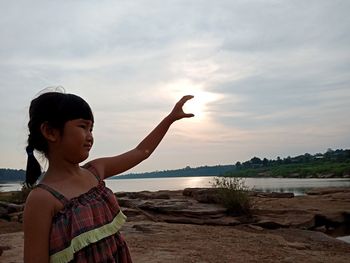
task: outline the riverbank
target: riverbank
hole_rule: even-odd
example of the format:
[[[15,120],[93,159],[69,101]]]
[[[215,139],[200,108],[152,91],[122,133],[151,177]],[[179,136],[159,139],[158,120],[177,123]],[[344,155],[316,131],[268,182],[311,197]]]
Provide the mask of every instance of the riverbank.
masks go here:
[[[350,216],[350,188],[331,188],[315,189],[305,196],[296,196],[285,193],[251,193],[251,198],[254,205],[251,217],[237,217],[227,216],[223,207],[210,201],[212,193],[210,189],[199,188],[182,191],[169,191],[116,193],[124,212],[128,215],[128,221],[123,228],[123,232],[129,244],[134,261],[139,262],[347,262],[350,251],[350,245],[333,237],[350,234],[348,229]],[[0,258],[4,262],[21,262],[23,247],[23,234],[20,222],[11,222],[0,220],[0,244],[6,244],[5,250]],[[21,222],[20,213],[12,218]]]

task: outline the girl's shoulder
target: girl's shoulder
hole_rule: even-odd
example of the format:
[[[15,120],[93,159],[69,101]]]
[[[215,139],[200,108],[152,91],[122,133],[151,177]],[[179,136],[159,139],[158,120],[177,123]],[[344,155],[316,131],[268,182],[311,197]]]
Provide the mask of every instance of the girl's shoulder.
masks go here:
[[[99,159],[95,159],[95,160],[90,161],[81,166],[81,168],[88,170],[91,173],[96,177],[98,181],[103,180],[103,168],[99,166],[102,166],[100,165],[99,164]]]
[[[39,187],[34,187],[30,192],[26,200],[26,205],[29,203],[45,203],[49,204],[52,202],[50,202],[52,198],[50,193]]]
[[[58,200],[53,197],[48,191],[39,187],[35,187],[29,194],[26,200],[25,205],[25,210],[29,211],[33,210],[39,212],[39,214],[49,214],[53,217],[55,213],[60,206],[62,206]]]

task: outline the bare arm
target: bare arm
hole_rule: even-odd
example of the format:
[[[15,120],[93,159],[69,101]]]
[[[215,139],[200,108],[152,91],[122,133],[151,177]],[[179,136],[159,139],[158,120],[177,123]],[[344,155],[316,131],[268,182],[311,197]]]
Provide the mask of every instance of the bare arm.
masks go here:
[[[43,190],[39,189],[34,189],[30,194],[27,199],[24,212],[24,263],[49,263],[49,234],[52,220],[53,212],[53,208],[52,203],[48,201],[47,195]]]
[[[90,162],[90,164],[94,166],[102,178],[106,178],[123,172],[135,166],[150,156],[159,144],[167,132],[172,123],[183,118],[187,118],[195,116],[192,114],[188,114],[184,113],[182,107],[188,100],[193,98],[193,96],[185,96],[177,102],[174,108],[171,113],[160,122],[155,129],[153,129],[149,135],[147,135],[137,147],[125,153],[113,157],[109,157],[97,159]]]

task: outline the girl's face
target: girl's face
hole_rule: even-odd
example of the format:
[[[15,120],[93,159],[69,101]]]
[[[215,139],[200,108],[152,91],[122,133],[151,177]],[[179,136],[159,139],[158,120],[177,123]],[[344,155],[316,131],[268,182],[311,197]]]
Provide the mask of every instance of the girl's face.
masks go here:
[[[69,161],[75,163],[79,163],[83,161],[88,158],[90,149],[92,148],[93,142],[93,137],[92,132],[93,126],[93,122],[89,120],[81,119],[77,119],[69,121],[65,123],[63,131],[60,137],[60,150],[63,151],[64,157]]]

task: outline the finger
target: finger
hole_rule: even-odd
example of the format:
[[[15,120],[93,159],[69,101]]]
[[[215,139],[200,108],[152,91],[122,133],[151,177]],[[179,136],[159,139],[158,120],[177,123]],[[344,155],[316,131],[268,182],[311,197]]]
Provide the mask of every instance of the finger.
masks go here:
[[[181,100],[184,100],[186,103],[186,101],[191,99],[195,97],[192,95],[185,95],[187,96],[183,96]]]
[[[186,114],[185,112],[184,117],[185,118],[190,118],[195,116],[195,115],[191,113],[192,114]]]
[[[195,97],[192,95],[185,95],[187,96],[183,96],[178,103],[182,106],[189,100]]]

